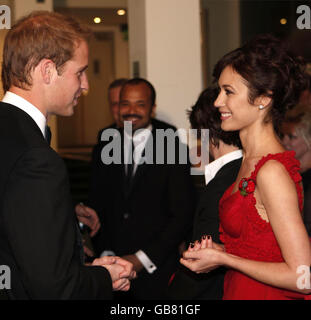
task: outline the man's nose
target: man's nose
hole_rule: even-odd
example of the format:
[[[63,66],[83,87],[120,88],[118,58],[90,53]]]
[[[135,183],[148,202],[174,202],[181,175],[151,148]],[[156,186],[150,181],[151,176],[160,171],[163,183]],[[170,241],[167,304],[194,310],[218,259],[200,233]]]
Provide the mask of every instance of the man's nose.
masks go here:
[[[89,84],[87,75],[84,71],[81,77],[81,89],[85,91],[88,91],[89,89]]]
[[[136,114],[137,113],[137,109],[136,104],[130,104],[128,107],[128,112],[126,113],[132,114]]]

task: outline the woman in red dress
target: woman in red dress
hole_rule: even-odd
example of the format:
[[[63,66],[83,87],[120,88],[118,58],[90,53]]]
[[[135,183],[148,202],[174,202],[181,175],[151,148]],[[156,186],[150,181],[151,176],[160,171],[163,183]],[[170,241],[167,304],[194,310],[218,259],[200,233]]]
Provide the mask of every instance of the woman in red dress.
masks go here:
[[[214,75],[219,84],[220,92],[215,104],[221,114],[222,129],[226,131],[239,131],[244,153],[242,165],[236,181],[223,195],[219,207],[221,240],[223,245],[214,243],[209,236],[192,245],[184,254],[181,263],[196,273],[208,272],[220,266],[228,267],[225,279],[223,299],[310,299],[310,281],[311,245],[302,219],[303,192],[299,170],[299,161],[295,159],[294,152],[285,151],[278,136],[281,121],[287,109],[295,105],[305,84],[305,80],[302,63],[290,53],[280,41],[268,35],[255,37],[247,44],[225,55],[215,67]]]

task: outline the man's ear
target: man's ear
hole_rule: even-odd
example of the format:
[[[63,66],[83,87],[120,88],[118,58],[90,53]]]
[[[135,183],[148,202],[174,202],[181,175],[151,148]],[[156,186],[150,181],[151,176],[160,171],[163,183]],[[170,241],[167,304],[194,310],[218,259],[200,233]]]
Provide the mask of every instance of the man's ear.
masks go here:
[[[155,116],[156,104],[154,104],[151,109],[151,115],[153,119]]]
[[[54,73],[55,73],[56,69],[55,64],[52,60],[48,59],[42,59],[39,64],[38,66],[39,68],[39,72],[45,84],[50,84],[51,81]]]

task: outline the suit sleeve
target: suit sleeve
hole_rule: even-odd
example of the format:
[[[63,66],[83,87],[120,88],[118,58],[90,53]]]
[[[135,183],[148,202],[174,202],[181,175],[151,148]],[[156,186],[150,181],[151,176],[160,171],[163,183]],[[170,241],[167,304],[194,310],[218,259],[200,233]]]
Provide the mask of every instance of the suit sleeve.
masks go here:
[[[87,267],[81,264],[77,252],[77,233],[76,220],[71,201],[69,183],[65,167],[61,159],[52,149],[44,148],[37,148],[29,151],[20,157],[9,176],[5,192],[3,212],[7,235],[15,259],[19,268],[19,272],[24,286],[31,299],[110,299],[112,295],[112,285],[109,273],[104,267]]]
[[[220,183],[213,181],[206,188],[201,195],[197,209],[195,215],[193,229],[192,241],[199,240],[204,235],[211,235],[214,242],[219,242],[219,202],[225,190],[224,186]]]
[[[104,209],[104,205],[105,201],[103,201],[103,196],[105,193],[107,177],[106,176],[105,171],[108,167],[103,164],[101,160],[101,152],[104,145],[103,143],[98,143],[100,144],[95,145],[92,152],[91,170],[91,174],[89,186],[89,205],[96,210],[98,214],[102,213]]]
[[[193,230],[193,234],[192,241],[200,239],[203,234],[211,235],[214,241],[220,243],[219,234],[219,227],[220,223],[219,218],[219,203],[222,197],[225,192],[230,186],[235,181],[238,174],[241,163],[241,159],[237,159],[230,162],[220,169],[214,178],[209,183],[205,188],[200,198],[198,208],[195,215]]]
[[[91,172],[89,192],[89,198],[88,205],[94,209],[97,213],[100,220],[102,226],[96,235],[92,239],[92,243],[96,254],[100,255],[102,251],[108,248],[109,250],[109,240],[106,234],[103,229],[103,227],[106,223],[105,218],[105,214],[107,203],[107,196],[109,189],[107,185],[107,174],[108,166],[103,165],[101,158],[101,151],[104,145],[103,143],[98,143],[93,149],[92,155]]]

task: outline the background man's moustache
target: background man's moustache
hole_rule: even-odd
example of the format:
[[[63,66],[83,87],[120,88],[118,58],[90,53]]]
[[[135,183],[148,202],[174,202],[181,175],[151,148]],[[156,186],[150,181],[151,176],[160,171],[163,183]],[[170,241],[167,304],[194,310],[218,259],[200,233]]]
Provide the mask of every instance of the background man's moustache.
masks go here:
[[[129,118],[133,118],[142,119],[142,116],[141,115],[133,114],[128,114],[124,115],[121,117],[125,120]]]

